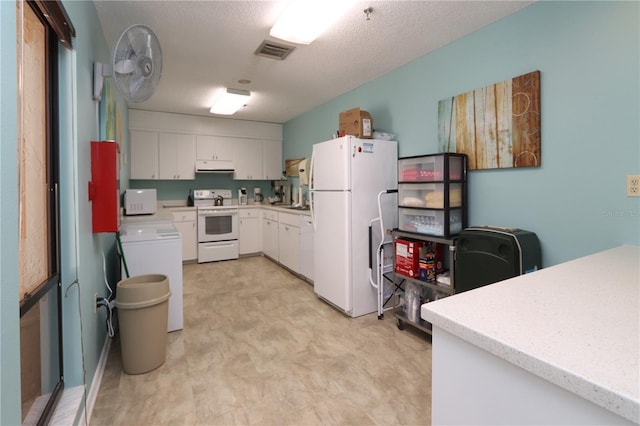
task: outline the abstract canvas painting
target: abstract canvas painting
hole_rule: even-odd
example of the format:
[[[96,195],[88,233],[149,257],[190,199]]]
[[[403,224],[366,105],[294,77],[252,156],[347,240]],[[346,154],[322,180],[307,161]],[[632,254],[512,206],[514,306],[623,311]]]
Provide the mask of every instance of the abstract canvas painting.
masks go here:
[[[539,167],[541,158],[540,124],[541,120],[540,103],[540,71],[534,71],[514,78],[439,101],[438,108],[438,141],[441,152],[454,152],[468,154],[468,170],[524,167]]]

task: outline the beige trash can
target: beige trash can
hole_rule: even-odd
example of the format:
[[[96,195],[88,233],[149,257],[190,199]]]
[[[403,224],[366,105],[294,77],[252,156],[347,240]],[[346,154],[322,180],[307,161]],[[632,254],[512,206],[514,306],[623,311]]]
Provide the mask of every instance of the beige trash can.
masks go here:
[[[162,365],[166,358],[168,315],[168,302],[171,295],[168,276],[159,274],[150,274],[132,277],[118,282],[117,287],[115,305],[118,309],[119,324],[123,370],[128,374],[140,374],[148,372]]]

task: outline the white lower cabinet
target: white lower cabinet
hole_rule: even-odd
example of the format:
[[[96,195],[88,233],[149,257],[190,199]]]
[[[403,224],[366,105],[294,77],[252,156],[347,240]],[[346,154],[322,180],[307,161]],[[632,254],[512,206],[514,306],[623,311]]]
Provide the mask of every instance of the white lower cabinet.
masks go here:
[[[274,211],[264,210],[262,220],[262,250],[264,254],[279,262],[278,226],[278,213]]]
[[[196,218],[197,214],[195,210],[193,211],[178,211],[172,213],[172,219],[175,226],[181,235],[182,243],[182,260],[185,261],[197,260],[197,222]]]
[[[299,216],[300,224],[300,272],[308,281],[313,282],[314,278],[314,232],[311,216],[301,215]]]
[[[257,253],[262,252],[261,214],[261,209],[257,208],[253,209],[249,209],[241,208],[239,211],[239,255]]]
[[[312,283],[314,278],[313,261],[313,227],[310,216],[294,213],[279,212],[268,209],[262,209],[262,229],[260,234],[262,237],[261,246],[262,253],[292,271],[302,276]],[[242,225],[240,226],[240,244],[242,248]],[[242,222],[242,215],[243,209],[240,209]],[[246,209],[243,211],[249,211],[255,209]]]
[[[279,255],[279,262],[296,273],[300,273],[300,254],[299,250],[300,244],[300,238],[299,215],[295,214],[283,213],[282,212],[278,214],[279,220],[278,235]]]

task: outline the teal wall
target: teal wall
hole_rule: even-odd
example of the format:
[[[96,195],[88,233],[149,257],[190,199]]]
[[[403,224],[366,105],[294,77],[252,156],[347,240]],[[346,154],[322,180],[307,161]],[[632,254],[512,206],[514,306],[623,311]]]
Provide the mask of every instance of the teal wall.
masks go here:
[[[16,145],[17,135],[16,126],[17,118],[16,103],[17,95],[16,80],[16,2],[0,1],[0,86],[0,236],[0,412],[0,425],[16,425],[21,423],[20,406],[21,401],[19,389],[20,378],[19,363],[19,321],[18,290],[18,231],[17,152]]]
[[[639,2],[548,2],[536,3],[510,16],[364,85],[284,124],[284,158],[310,156],[312,144],[330,138],[336,130],[339,112],[357,106],[372,113],[376,130],[394,133],[399,143],[399,156],[411,156],[438,152],[437,135],[437,104],[439,100],[535,70],[541,70],[542,155],[541,168],[473,171],[469,175],[469,225],[496,225],[517,227],[535,232],[541,240],[544,266],[548,266],[622,244],[640,244],[640,199],[626,197],[626,174],[640,174],[640,91]]]
[[[104,308],[94,314],[94,293],[104,297],[108,296],[103,269],[103,253],[106,260],[106,275],[111,287],[115,285],[118,270],[115,249],[115,234],[92,234],[91,204],[87,196],[87,186],[91,176],[90,142],[103,139],[105,135],[100,130],[100,104],[92,99],[93,87],[93,61],[110,62],[110,52],[102,33],[93,2],[87,1],[65,1],[64,5],[76,31],[73,53],[66,53],[63,68],[67,71],[62,83],[66,85],[61,101],[66,114],[68,127],[63,130],[63,141],[67,141],[61,148],[61,187],[62,232],[63,284],[66,294],[63,299],[65,386],[76,386],[85,383],[90,388],[106,336],[105,315]],[[122,97],[113,89],[116,106],[122,113],[123,125],[123,148],[127,148],[128,109]],[[79,285],[69,286],[77,278]],[[123,188],[126,177],[120,179]]]
[[[640,199],[625,197],[625,175],[640,173],[640,91],[639,2],[540,2],[362,86],[284,124],[284,159],[310,156],[312,144],[330,138],[336,129],[339,112],[358,105],[373,114],[376,129],[394,133],[400,144],[400,157],[437,152],[437,102],[441,99],[537,69],[541,70],[542,128],[542,167],[533,169],[473,171],[469,175],[470,224],[516,226],[536,232],[541,239],[546,266],[625,243],[640,244]],[[63,297],[66,386],[79,385],[86,381],[89,389],[105,338],[104,313],[93,314],[93,294],[107,295],[102,276],[102,252],[106,253],[109,279],[112,284],[115,262],[112,235],[93,235],[86,189],[90,176],[90,141],[100,139],[98,104],[91,98],[93,60],[109,62],[109,54],[92,1],[63,1],[77,32],[73,52],[61,52],[61,140],[62,277],[67,296]],[[0,120],[0,197],[0,424],[20,424],[17,259],[18,242],[16,128],[15,2],[0,1]],[[159,186],[159,199],[183,199],[191,188],[233,188],[259,185],[270,195],[268,182],[233,181],[228,177],[204,175],[191,182],[130,181],[132,187]],[[128,128],[126,105],[116,92],[116,105],[123,113],[123,130]],[[121,169],[121,188],[128,187],[128,169]],[[128,152],[127,131],[123,131],[123,151]],[[77,277],[80,285],[68,288]]]
[[[157,192],[157,196],[159,200],[187,200],[190,190],[195,189],[231,189],[233,198],[237,198],[237,191],[241,188],[246,188],[250,199],[253,194],[253,188],[260,187],[265,198],[275,194],[271,186],[271,181],[245,180],[233,180],[232,175],[216,174],[197,174],[195,180],[184,181],[172,180],[133,180],[129,182],[129,187],[136,189],[156,188]]]
[[[91,180],[90,161],[90,141],[100,139],[99,105],[92,98],[93,74],[93,60],[109,62],[110,54],[102,34],[93,3],[89,1],[65,1],[64,6],[76,30],[73,52],[62,48],[59,56],[60,82],[60,184],[63,335],[65,386],[70,387],[86,384],[89,391],[106,335],[105,312],[93,313],[94,293],[106,297],[108,293],[103,279],[102,252],[106,257],[107,280],[113,285],[117,269],[113,234],[91,234],[91,204],[87,198],[87,184]],[[0,190],[1,195],[0,212],[0,331],[0,425],[21,424],[20,389],[18,283],[18,223],[16,99],[16,3],[0,1],[0,40],[2,51],[0,58],[0,113],[2,142],[0,146]],[[128,129],[127,106],[119,94],[114,92],[117,107],[122,111],[123,128]],[[120,187],[125,188],[129,173],[124,171]],[[127,134],[125,130],[123,145],[128,148]],[[78,285],[72,285],[77,279]]]

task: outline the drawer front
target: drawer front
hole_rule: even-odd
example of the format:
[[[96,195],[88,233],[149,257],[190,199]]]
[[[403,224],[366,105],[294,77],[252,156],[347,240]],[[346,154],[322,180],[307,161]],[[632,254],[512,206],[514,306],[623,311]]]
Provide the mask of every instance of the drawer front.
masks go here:
[[[442,181],[447,180],[447,176],[445,176],[445,162],[448,162],[449,174],[448,179],[452,180],[460,180],[465,179],[464,166],[464,158],[456,155],[438,154],[424,156],[402,158],[398,160],[398,182],[425,182]]]
[[[179,211],[175,212],[172,212],[172,221],[176,222],[189,221],[196,221],[197,215],[196,211]]]
[[[279,214],[278,212],[279,218],[279,223],[287,224],[292,226],[299,227],[300,223],[299,215],[295,214],[285,213],[280,212]]]
[[[449,204],[445,206],[444,197],[444,193],[446,186],[444,183],[421,183],[411,184],[406,183],[398,185],[399,193],[399,205],[403,207],[415,207],[441,209],[451,207],[462,207],[462,183],[453,183],[449,185]]]
[[[261,209],[254,209],[243,208],[239,209],[239,216],[241,219],[244,218],[259,218]]]
[[[278,219],[278,214],[276,211],[270,210],[264,210],[263,213],[263,217],[270,220],[277,221]]]
[[[415,209],[399,208],[398,212],[399,216],[399,230],[443,237],[448,237],[445,225],[445,214],[443,210]],[[449,234],[454,235],[462,231],[462,210],[450,210],[449,229]]]

